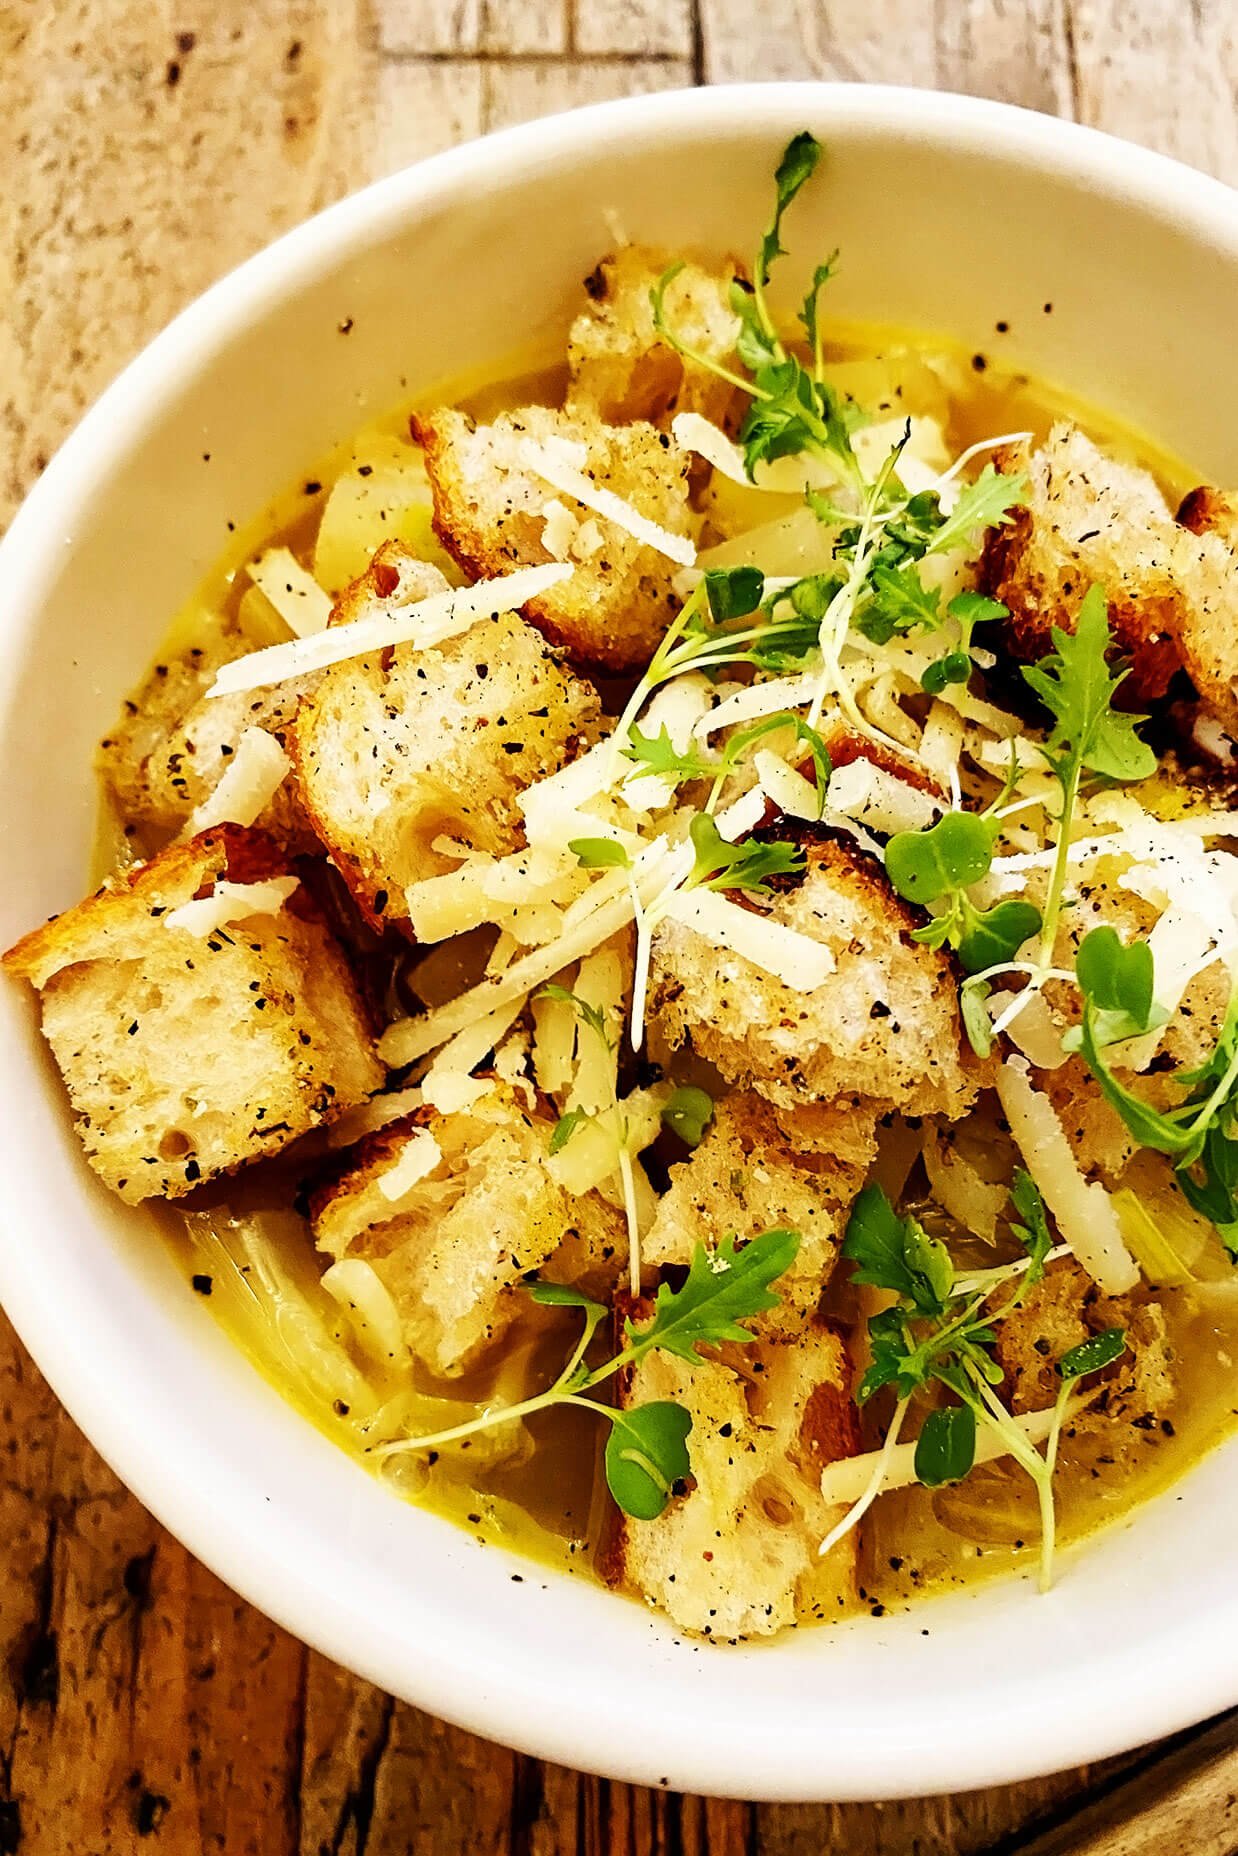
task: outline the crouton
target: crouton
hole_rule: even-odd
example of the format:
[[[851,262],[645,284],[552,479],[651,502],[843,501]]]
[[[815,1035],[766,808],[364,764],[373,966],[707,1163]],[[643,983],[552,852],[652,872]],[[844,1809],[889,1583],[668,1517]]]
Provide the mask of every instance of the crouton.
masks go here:
[[[1020,1413],[1043,1409],[1053,1404],[1062,1384],[1056,1364],[1065,1354],[1088,1338],[1091,1331],[1083,1314],[1093,1283],[1074,1260],[1065,1258],[1048,1266],[1042,1281],[1029,1290],[1020,1305],[997,1326],[995,1352],[1006,1378],[1006,1389],[1013,1411]]]
[[[1202,696],[1210,695],[1195,676],[1227,604],[1232,614],[1232,595],[1226,593],[1223,559],[1228,550],[1214,536],[1202,544],[1177,525],[1152,475],[1106,456],[1076,427],[1058,422],[1040,450],[1018,449],[1002,456],[1002,469],[1023,469],[1031,479],[1028,501],[1006,524],[989,532],[980,568],[980,587],[1011,609],[1003,628],[1014,655],[1031,662],[1052,649],[1051,626],[1071,630],[1084,595],[1094,583],[1105,591],[1114,641],[1132,663],[1120,700],[1132,707],[1164,696],[1175,672],[1185,664]],[[1226,639],[1226,655],[1238,675],[1238,645]],[[1219,676],[1204,664],[1205,681],[1211,686]],[[1230,671],[1224,672],[1225,691],[1232,691]]]
[[[839,1617],[856,1599],[857,1536],[851,1533],[823,1558],[817,1550],[840,1512],[821,1496],[820,1477],[827,1464],[859,1452],[860,1440],[846,1349],[835,1329],[820,1321],[793,1338],[764,1331],[751,1346],[728,1345],[715,1357],[690,1364],[659,1350],[619,1374],[618,1401],[623,1409],[655,1400],[675,1400],[691,1412],[689,1491],[676,1493],[657,1520],[616,1519],[600,1556],[600,1570],[609,1583],[642,1596],[685,1632],[728,1641],[771,1634],[796,1622]]]
[[[157,843],[180,833],[196,810],[218,786],[247,728],[263,728],[284,745],[307,678],[271,689],[207,699],[205,694],[222,666],[256,648],[240,627],[230,621],[182,652],[161,660],[126,701],[119,721],[100,744],[96,760],[99,773],[113,795],[120,817]],[[309,852],[319,848],[289,779],[284,782],[256,822],[289,849]]]
[[[1200,486],[1190,492],[1183,500],[1178,510],[1176,520],[1183,527],[1197,535],[1213,534],[1219,536],[1232,547],[1238,546],[1238,492],[1227,492],[1206,486]]]
[[[855,1098],[826,1108],[804,1107],[789,1115],[755,1094],[737,1094],[718,1101],[712,1123],[690,1158],[671,1169],[669,1188],[659,1201],[656,1217],[640,1248],[643,1265],[688,1264],[698,1243],[713,1247],[729,1233],[748,1240],[775,1226],[799,1231],[802,1242],[794,1265],[775,1286],[783,1301],[765,1317],[767,1323],[796,1328],[814,1313],[834,1266],[848,1214],[876,1152],[876,1113]]]
[[[106,1183],[127,1202],[186,1193],[200,1182],[277,1151],[372,1093],[383,1076],[357,991],[343,955],[302,888],[273,913],[239,915],[206,935],[168,924],[164,917],[222,881],[247,885],[289,875],[287,859],[264,833],[225,825],[167,850],[28,936],[3,957],[7,970],[39,991],[43,1029],[64,1077],[87,1158]]]
[[[602,260],[584,283],[590,304],[574,319],[569,336],[567,410],[614,425],[643,420],[667,430],[676,412],[695,411],[721,426],[725,423],[735,389],[706,366],[686,358],[655,333],[650,292],[673,261],[669,253],[631,245]],[[708,360],[733,369],[739,320],[729,303],[732,284],[743,275],[741,267],[729,260],[712,269],[697,263],[685,263],[665,290],[666,321],[685,345]]]
[[[1181,644],[1186,668],[1206,710],[1217,717],[1231,737],[1238,734],[1238,494],[1200,487],[1189,494],[1178,511],[1178,522],[1198,539],[1190,584],[1192,597],[1183,617]]]
[[[975,1099],[982,1071],[961,1037],[955,973],[947,956],[910,940],[919,917],[892,892],[879,865],[850,842],[822,833],[805,833],[807,872],[801,879],[787,879],[769,905],[769,916],[829,948],[835,968],[812,992],[797,992],[762,972],[747,958],[718,947],[694,929],[670,920],[660,925],[653,948],[651,1011],[672,1049],[687,1040],[730,1081],[750,1085],[781,1107],[858,1096],[909,1113],[943,1113],[955,1119]]]
[[[1024,1301],[996,1327],[995,1355],[1004,1372],[1012,1409],[1018,1413],[1048,1408],[1058,1395],[1062,1382],[1056,1366],[1063,1356],[1091,1336],[1118,1326],[1126,1333],[1127,1351],[1106,1374],[1102,1390],[1075,1422],[1079,1428],[1128,1426],[1140,1431],[1159,1421],[1171,1409],[1177,1390],[1164,1310],[1158,1302],[1143,1299],[1142,1292],[1106,1298],[1073,1259],[1063,1259],[1049,1266],[1042,1281],[1029,1291]]]
[[[450,1377],[464,1371],[511,1325],[523,1304],[517,1285],[530,1271],[543,1270],[555,1280],[605,1275],[605,1250],[611,1250],[611,1288],[626,1258],[622,1218],[595,1194],[572,1198],[556,1184],[545,1167],[554,1120],[527,1112],[511,1090],[498,1086],[468,1108],[444,1115],[424,1107],[357,1144],[335,1177],[310,1193],[310,1214],[316,1243],[335,1257],[358,1256],[371,1263],[394,1299],[408,1346],[434,1373]],[[422,1146],[411,1184],[404,1188],[392,1168],[404,1169],[414,1141]],[[556,1270],[553,1259],[562,1245],[566,1252]],[[398,1195],[385,1196],[384,1183]]]
[[[698,526],[688,502],[688,457],[646,422],[614,428],[539,407],[528,407],[481,426],[461,412],[443,408],[412,419],[412,433],[423,446],[434,496],[436,533],[466,573],[479,578],[563,558],[575,568],[572,576],[525,606],[526,615],[551,641],[565,646],[575,661],[619,672],[645,667],[680,603],[672,589],[673,561],[626,530],[559,493],[529,465],[523,447],[567,440],[586,447],[585,475],[626,501],[641,515],[678,537],[688,537]],[[563,507],[567,532],[554,554],[545,542],[548,503]]]
[[[560,665],[539,634],[514,613],[484,618],[467,631],[428,648],[406,645],[330,668],[301,706],[291,744],[303,806],[369,922],[407,919],[406,887],[454,868],[458,860],[433,848],[440,835],[498,856],[524,841],[515,800],[529,782],[557,768],[600,715],[595,691]],[[371,607],[413,603],[447,588],[442,575],[393,543],[382,547],[366,574],[345,593],[332,623],[361,618]]]

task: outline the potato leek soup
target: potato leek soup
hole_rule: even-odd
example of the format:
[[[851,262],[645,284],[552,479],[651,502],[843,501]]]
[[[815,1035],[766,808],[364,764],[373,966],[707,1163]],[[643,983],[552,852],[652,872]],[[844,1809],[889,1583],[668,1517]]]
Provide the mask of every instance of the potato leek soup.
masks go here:
[[[586,277],[562,362],[407,407],[313,466],[284,503],[236,540],[102,743],[101,888],[8,951],[6,970],[33,989],[89,1165],[125,1202],[152,1206],[203,1305],[302,1413],[403,1496],[548,1563],[579,1566],[696,1636],[729,1642],[888,1605],[997,1570],[1069,1578],[1054,1552],[1163,1487],[1228,1430],[1238,1322],[1238,812],[1229,805],[1238,694],[1238,500],[1002,364],[1003,323],[981,354],[828,322],[831,259],[783,252],[784,220],[822,153],[805,133],[777,159],[769,221],[749,262],[622,245]],[[776,321],[767,296],[772,268],[803,274],[799,319]]]

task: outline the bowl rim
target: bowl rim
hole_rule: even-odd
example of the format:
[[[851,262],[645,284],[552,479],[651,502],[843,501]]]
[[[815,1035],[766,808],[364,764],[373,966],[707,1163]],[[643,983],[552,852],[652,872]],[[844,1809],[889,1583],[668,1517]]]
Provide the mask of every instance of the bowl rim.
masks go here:
[[[1087,127],[988,100],[922,90],[810,82],[677,90],[595,104],[506,129],[442,152],[356,192],[292,230],[227,274],[179,314],[114,380],[58,451],[0,542],[0,575],[10,594],[0,619],[0,640],[17,635],[17,619],[65,542],[66,524],[107,479],[113,453],[157,414],[164,396],[209,367],[218,351],[325,266],[336,267],[409,215],[468,192],[499,162],[530,176],[555,167],[583,144],[622,147],[632,138],[682,130],[685,114],[703,137],[766,123],[773,135],[810,113],[849,130],[904,134],[982,156],[996,149],[1175,223],[1238,265],[1238,194],[1210,176]],[[296,1636],[362,1676],[461,1726],[545,1758],[650,1784],[650,1762],[615,1740],[604,1754],[595,1720],[562,1706],[571,1654],[547,1645],[545,1665],[535,1670],[479,1666],[463,1655],[460,1622],[424,1595],[421,1652],[415,1667],[376,1630],[359,1644],[313,1553],[292,1561],[256,1544],[271,1518],[261,1488],[236,1488],[237,1505],[222,1504],[175,1452],[164,1455],[132,1417],[125,1386],[93,1369],[90,1348],[65,1325],[13,1242],[0,1244],[0,1301],[62,1404],[117,1474],[164,1526],[235,1590]],[[731,1742],[702,1745],[690,1722],[660,1721],[655,1759],[679,1787],[720,1795],[777,1799],[894,1797],[1008,1782],[1101,1758],[1200,1721],[1236,1700],[1230,1645],[1238,1628],[1238,1596],[1227,1628],[1213,1611],[1164,1646],[1150,1684],[1147,1642],[1109,1647],[1102,1709],[1090,1689],[1026,1714],[1037,1722],[1031,1747],[996,1710],[972,1709],[966,1746],[952,1748],[945,1771],[933,1734],[824,1763],[824,1775],[807,1771],[801,1751],[784,1754],[763,1739],[756,1762],[744,1746],[742,1718]],[[12,652],[0,652],[0,691],[11,674]]]

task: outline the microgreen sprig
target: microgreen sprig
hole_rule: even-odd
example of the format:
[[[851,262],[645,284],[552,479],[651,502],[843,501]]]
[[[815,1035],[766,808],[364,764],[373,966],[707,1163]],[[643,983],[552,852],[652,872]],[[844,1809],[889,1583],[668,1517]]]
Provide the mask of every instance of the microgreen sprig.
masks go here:
[[[482,1411],[474,1418],[433,1434],[379,1446],[376,1455],[423,1454],[557,1406],[583,1408],[603,1417],[610,1426],[604,1458],[607,1484],[623,1512],[642,1521],[656,1518],[692,1472],[687,1441],[692,1427],[690,1413],[675,1401],[655,1401],[621,1410],[586,1396],[623,1369],[636,1368],[647,1355],[659,1349],[695,1368],[703,1346],[752,1343],[753,1333],[740,1324],[777,1305],[779,1298],[770,1287],[793,1264],[801,1239],[796,1231],[775,1227],[740,1246],[734,1236],[725,1238],[716,1250],[697,1244],[682,1287],[659,1286],[650,1318],[624,1319],[624,1347],[595,1367],[587,1365],[588,1348],[609,1310],[573,1288],[532,1278],[524,1286],[534,1303],[582,1311],[582,1330],[563,1369],[548,1389],[510,1406]]]
[[[1064,1396],[1055,1411],[1051,1450],[1042,1456],[996,1394],[1004,1375],[993,1354],[997,1328],[1041,1278],[1053,1250],[1043,1201],[1030,1175],[1020,1170],[1012,1181],[1010,1230],[1027,1251],[1023,1260],[973,1276],[956,1271],[946,1246],[930,1236],[913,1216],[899,1216],[879,1185],[865,1187],[853,1207],[841,1253],[853,1263],[853,1281],[892,1292],[896,1301],[870,1319],[868,1327],[872,1359],[856,1393],[862,1405],[888,1385],[898,1397],[885,1451],[887,1460],[914,1393],[936,1383],[952,1396],[953,1402],[933,1407],[924,1419],[914,1457],[915,1478],[929,1488],[964,1479],[975,1463],[978,1430],[987,1427],[1031,1477],[1037,1489],[1042,1524],[1041,1584],[1050,1583],[1055,1533],[1052,1481],[1057,1439],[1067,1404]],[[1077,1349],[1060,1363],[1065,1383],[1108,1365],[1121,1349],[1111,1337],[1103,1345]],[[881,1490],[879,1476],[822,1544],[827,1551],[855,1523]],[[1013,1284],[1000,1307],[988,1305],[998,1289]]]

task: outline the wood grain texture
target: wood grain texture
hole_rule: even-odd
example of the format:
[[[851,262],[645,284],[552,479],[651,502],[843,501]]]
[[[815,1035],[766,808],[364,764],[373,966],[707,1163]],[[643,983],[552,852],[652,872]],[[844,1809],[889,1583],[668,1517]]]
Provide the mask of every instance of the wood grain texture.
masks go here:
[[[699,0],[131,0],[6,0],[0,13],[0,403],[5,441],[0,516],[8,514],[84,407],[151,334],[214,276],[346,189],[465,137],[557,107],[693,81],[806,76],[935,84],[1080,116],[1238,180],[1238,16],[1231,0],[1138,0]],[[646,1792],[532,1762],[442,1725],[311,1654],[234,1597],[152,1522],[78,1435],[7,1328],[0,1327],[0,1856],[200,1856],[825,1856],[1186,1856],[1221,1856],[1237,1845],[1238,1728],[1233,1721],[1100,1768],[965,1797],[874,1806],[764,1807]]]

